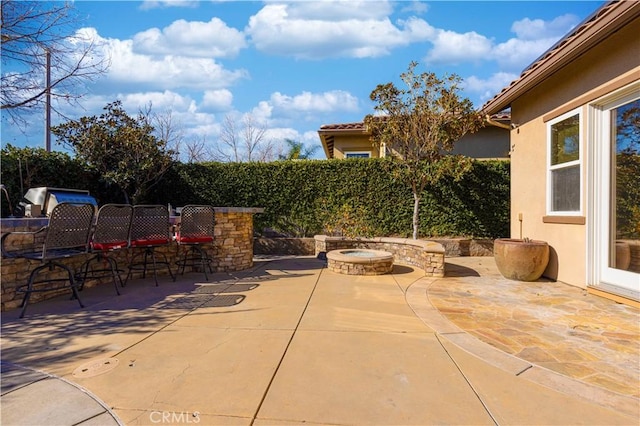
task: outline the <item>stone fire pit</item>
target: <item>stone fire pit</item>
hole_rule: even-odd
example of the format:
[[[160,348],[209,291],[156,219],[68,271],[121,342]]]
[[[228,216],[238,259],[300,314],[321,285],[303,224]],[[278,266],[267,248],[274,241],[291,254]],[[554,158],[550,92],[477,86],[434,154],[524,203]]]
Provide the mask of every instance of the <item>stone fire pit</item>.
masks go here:
[[[344,249],[330,251],[326,254],[327,260],[327,268],[334,272],[350,275],[380,275],[390,273],[393,268],[393,254],[385,251],[365,249]]]

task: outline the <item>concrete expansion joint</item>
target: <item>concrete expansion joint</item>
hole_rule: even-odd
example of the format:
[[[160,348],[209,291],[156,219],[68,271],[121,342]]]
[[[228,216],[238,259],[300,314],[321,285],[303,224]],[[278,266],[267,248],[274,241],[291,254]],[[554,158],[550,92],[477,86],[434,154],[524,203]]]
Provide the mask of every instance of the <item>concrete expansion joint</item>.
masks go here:
[[[465,331],[461,330],[457,331],[443,332],[440,332],[436,331],[436,334],[445,337],[455,335],[465,335],[467,334]]]
[[[530,365],[528,366],[521,371],[516,373],[515,376],[519,376],[524,373],[528,370],[534,367],[532,366],[534,365]]]
[[[292,343],[296,336],[300,327],[300,325],[305,314],[314,295],[322,274],[326,267],[327,266],[323,266],[314,283],[310,293],[307,299],[304,307],[294,327],[291,331],[288,341],[272,374],[259,402],[251,418],[250,426],[254,425],[255,421],[259,418],[259,414],[268,395],[279,372],[284,360],[288,353]],[[265,263],[262,267],[263,270],[267,270],[269,265],[274,262],[270,261]],[[252,271],[256,271],[260,268],[256,268]],[[277,269],[283,272],[282,269]]]

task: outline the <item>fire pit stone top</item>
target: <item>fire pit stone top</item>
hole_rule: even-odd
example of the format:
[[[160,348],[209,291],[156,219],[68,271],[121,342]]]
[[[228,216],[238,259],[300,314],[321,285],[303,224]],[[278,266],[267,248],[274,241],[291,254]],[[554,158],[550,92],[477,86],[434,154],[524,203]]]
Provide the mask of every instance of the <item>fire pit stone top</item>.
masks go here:
[[[353,263],[360,263],[364,264],[371,263],[383,260],[393,260],[393,254],[389,252],[379,250],[363,249],[346,249],[342,250],[334,250],[327,253],[327,259],[339,261],[345,261]]]
[[[385,251],[365,249],[340,249],[331,251],[327,253],[327,265],[328,269],[334,272],[350,275],[380,275],[392,272],[394,259],[393,254]]]

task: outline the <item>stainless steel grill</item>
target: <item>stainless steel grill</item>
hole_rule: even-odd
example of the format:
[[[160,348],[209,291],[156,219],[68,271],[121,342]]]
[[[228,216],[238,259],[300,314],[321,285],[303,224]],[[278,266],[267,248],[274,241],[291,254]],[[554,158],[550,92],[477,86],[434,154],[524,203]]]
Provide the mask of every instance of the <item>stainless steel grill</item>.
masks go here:
[[[19,204],[17,208],[19,214],[25,216],[31,216],[35,217],[43,215],[49,216],[54,207],[60,203],[64,202],[79,203],[89,203],[97,207],[97,202],[95,198],[91,196],[88,190],[82,190],[62,188],[42,187],[36,187],[28,190]]]

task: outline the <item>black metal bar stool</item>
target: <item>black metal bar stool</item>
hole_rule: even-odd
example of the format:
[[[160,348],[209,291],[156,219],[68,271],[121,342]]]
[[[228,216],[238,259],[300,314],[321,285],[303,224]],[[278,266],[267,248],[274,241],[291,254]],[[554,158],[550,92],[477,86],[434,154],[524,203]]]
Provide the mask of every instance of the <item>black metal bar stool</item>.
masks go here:
[[[84,307],[78,293],[78,285],[74,278],[74,272],[70,266],[63,264],[60,260],[88,253],[89,242],[95,214],[95,208],[93,204],[87,203],[75,203],[63,202],[55,206],[51,212],[48,225],[35,232],[11,232],[2,236],[0,243],[3,257],[12,258],[21,258],[40,261],[42,264],[31,271],[27,284],[17,287],[15,291],[25,293],[21,304],[22,310],[19,318],[24,317],[31,294],[35,292],[48,292],[55,291],[65,288],[70,288],[74,297],[78,300],[80,307]],[[17,250],[8,250],[9,241],[12,236],[29,240],[25,247]],[[56,268],[63,270],[66,276],[62,277],[53,273]],[[52,282],[69,283],[66,285],[50,286]],[[39,275],[46,270],[50,272],[44,276]]]
[[[175,239],[178,245],[178,259],[176,263],[178,266],[178,270],[183,276],[186,265],[195,268],[199,268],[204,272],[205,278],[208,282],[207,268],[210,272],[214,272],[211,266],[212,260],[203,247],[203,246],[212,243],[214,239],[215,215],[214,207],[209,205],[188,205],[182,208],[180,216],[180,222],[176,234]]]
[[[125,286],[134,270],[142,270],[142,278],[145,278],[147,270],[152,269],[156,286],[158,285],[157,274],[157,270],[166,268],[174,281],[175,277],[171,269],[170,263],[164,253],[157,253],[156,248],[170,245],[172,241],[169,212],[166,206],[160,205],[134,205],[129,241],[131,249],[139,252],[132,255],[128,268],[129,270],[124,284]]]
[[[94,230],[90,242],[90,251],[95,254],[82,264],[75,278],[80,282],[80,290],[88,279],[95,279],[111,277],[117,294],[120,295],[119,286],[124,285],[119,273],[124,272],[119,269],[116,259],[109,254],[121,249],[129,247],[129,236],[133,214],[133,207],[128,204],[106,204],[99,209]]]

